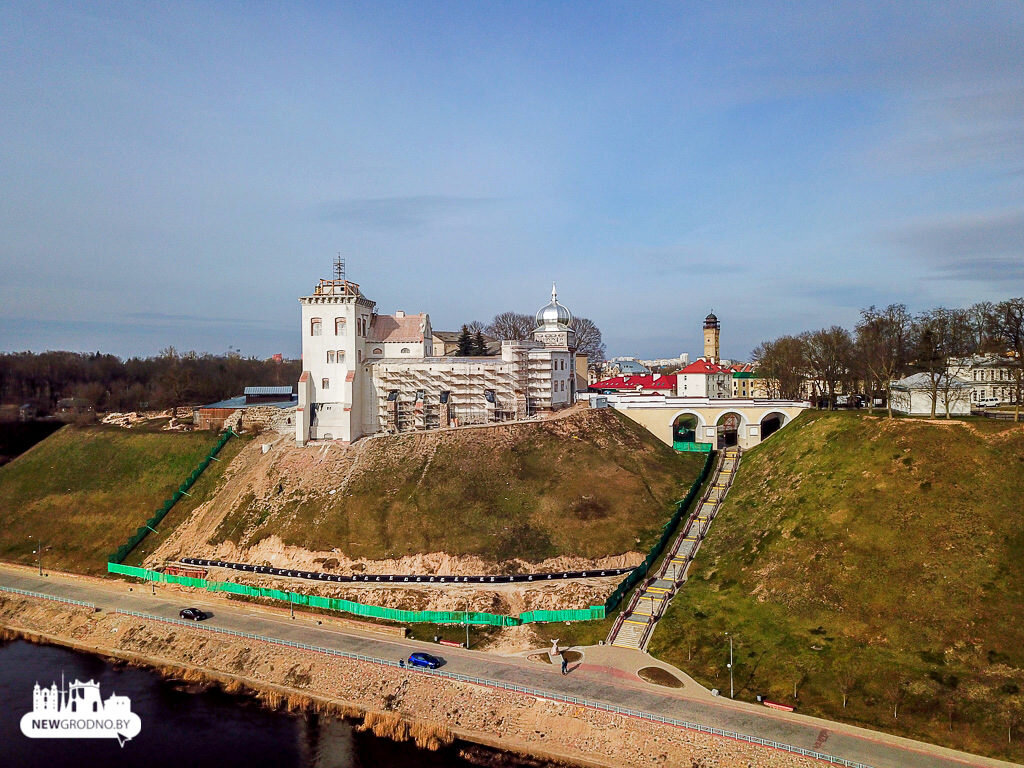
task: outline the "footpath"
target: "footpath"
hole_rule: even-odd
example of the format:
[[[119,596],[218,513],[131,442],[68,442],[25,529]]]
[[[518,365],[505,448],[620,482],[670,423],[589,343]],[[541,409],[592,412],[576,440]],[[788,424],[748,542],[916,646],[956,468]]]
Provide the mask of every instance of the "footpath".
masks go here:
[[[581,706],[593,705],[625,713],[644,713],[652,718],[665,718],[816,752],[823,760],[847,761],[877,768],[935,768],[1007,766],[1011,764],[868,730],[796,714],[771,711],[759,706],[715,697],[678,670],[636,650],[599,646],[577,648],[584,656],[563,677],[558,667],[521,658],[446,647],[359,630],[331,626],[331,620],[322,616],[298,613],[291,619],[287,611],[231,601],[204,592],[193,593],[161,586],[153,595],[150,585],[56,573],[41,577],[32,569],[0,564],[0,599],[16,597],[10,590],[21,590],[94,604],[99,612],[135,612],[149,618],[174,622],[177,633],[210,635],[214,629],[292,646],[310,645],[391,665],[415,650],[428,650],[444,657],[446,678],[462,676],[479,685],[489,685],[509,691],[526,689],[535,700],[547,696],[558,701],[574,700]],[[685,683],[680,690],[645,683],[636,674],[639,668],[660,665]],[[201,624],[177,626],[178,611],[185,605],[197,605],[213,615]],[[780,755],[794,765],[803,764],[803,757]],[[642,727],[657,731],[660,724],[652,721]],[[784,765],[788,763],[767,760],[756,765]],[[758,746],[766,754],[778,752]]]

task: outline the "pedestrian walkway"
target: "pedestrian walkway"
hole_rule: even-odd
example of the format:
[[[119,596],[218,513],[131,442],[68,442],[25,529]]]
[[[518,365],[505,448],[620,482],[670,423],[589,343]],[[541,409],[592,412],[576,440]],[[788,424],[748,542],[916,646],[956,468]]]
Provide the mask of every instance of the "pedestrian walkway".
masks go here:
[[[645,651],[658,621],[674,595],[686,580],[689,567],[696,554],[733,482],[740,460],[741,451],[738,447],[726,448],[721,454],[713,476],[694,513],[682,524],[679,534],[668,551],[655,577],[648,580],[634,591],[632,598],[609,633],[607,644],[617,647]]]

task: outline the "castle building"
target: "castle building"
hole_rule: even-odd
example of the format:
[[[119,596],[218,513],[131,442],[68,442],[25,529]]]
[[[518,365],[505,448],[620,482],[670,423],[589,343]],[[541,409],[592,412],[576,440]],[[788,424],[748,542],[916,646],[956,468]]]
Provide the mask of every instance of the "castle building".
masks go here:
[[[310,295],[300,297],[303,369],[298,384],[297,444],[302,445],[311,440],[338,440],[349,443],[365,435],[445,428],[526,418],[538,412],[561,409],[575,402],[576,341],[570,311],[558,302],[554,285],[550,302],[536,313],[536,326],[529,341],[501,341],[500,354],[476,357],[445,356],[443,343],[436,354],[429,315],[396,311],[394,315],[378,315],[375,302],[363,295],[358,284],[339,278],[321,279]]]

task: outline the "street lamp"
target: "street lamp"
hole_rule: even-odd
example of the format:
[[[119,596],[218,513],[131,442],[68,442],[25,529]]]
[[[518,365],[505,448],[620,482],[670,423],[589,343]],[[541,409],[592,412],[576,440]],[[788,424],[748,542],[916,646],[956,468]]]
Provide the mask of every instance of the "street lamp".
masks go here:
[[[465,646],[468,651],[470,646],[469,625],[468,620],[469,604],[469,600],[467,596],[466,601],[466,609],[464,613],[464,621],[466,633],[466,642]]]
[[[729,637],[730,653],[728,667],[730,674],[730,698],[734,699],[733,664],[733,637],[729,632],[724,633]]]

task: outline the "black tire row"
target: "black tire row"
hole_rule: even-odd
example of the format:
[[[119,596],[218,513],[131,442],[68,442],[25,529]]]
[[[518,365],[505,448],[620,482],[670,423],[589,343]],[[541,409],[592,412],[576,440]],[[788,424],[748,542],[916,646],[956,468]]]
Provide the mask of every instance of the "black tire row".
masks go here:
[[[180,562],[189,565],[209,567],[219,567],[260,574],[324,581],[347,583],[361,582],[416,583],[486,583],[491,584],[528,582],[562,579],[596,578],[607,576],[620,576],[634,569],[629,568],[526,574],[503,575],[463,576],[368,574],[355,575],[349,574],[333,574],[276,568],[272,567],[197,558],[182,558]]]

